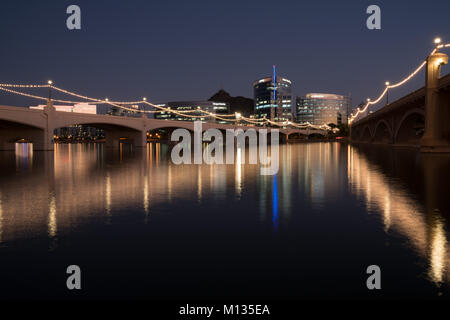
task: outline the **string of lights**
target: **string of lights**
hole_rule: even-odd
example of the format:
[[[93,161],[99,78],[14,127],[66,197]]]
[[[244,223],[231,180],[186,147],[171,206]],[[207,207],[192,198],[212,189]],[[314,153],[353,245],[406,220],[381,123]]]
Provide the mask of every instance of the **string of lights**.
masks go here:
[[[102,100],[95,98],[90,97],[78,94],[74,92],[70,91],[51,85],[50,85],[52,89],[54,89],[60,92],[73,96],[77,97],[82,99],[89,100],[97,102],[102,101]],[[127,105],[138,104],[142,102],[143,101],[112,101],[110,102],[115,104],[122,105]]]
[[[0,84],[0,90],[27,97],[46,101],[48,98],[14,90],[7,88],[46,88],[53,89],[64,94],[70,95],[81,99],[100,104],[107,104],[126,110],[134,112],[151,113],[172,113],[184,117],[194,119],[203,119],[209,116],[226,122],[241,123],[241,121],[256,125],[262,125],[269,124],[280,127],[285,127],[290,126],[302,129],[308,128],[319,129],[329,129],[328,125],[323,126],[313,125],[309,123],[298,124],[288,121],[280,122],[272,121],[266,118],[258,119],[247,118],[238,113],[228,115],[226,114],[220,115],[201,109],[186,110],[180,111],[153,104],[149,102],[144,98],[138,101],[111,101],[107,98],[103,100],[83,95],[54,86],[52,81],[49,81],[47,85],[33,84],[24,85],[22,84]],[[138,105],[140,104],[145,104],[159,110],[141,110],[137,108],[131,108],[126,105]],[[70,104],[74,104],[87,103],[84,101],[76,101],[57,99],[52,99],[54,102]],[[203,115],[195,115],[188,113],[203,113]]]
[[[270,124],[281,127],[291,126],[303,129],[307,128],[322,129],[327,129],[329,126],[317,126],[309,123],[297,124],[289,121],[279,122],[272,121],[266,118],[260,119],[254,119],[245,117],[238,113],[227,115],[220,115],[204,110],[199,109],[179,111],[153,104],[144,99],[140,101],[132,101],[124,102],[111,101],[107,98],[103,100],[98,99],[82,95],[63,89],[53,86],[49,81],[49,85],[31,85],[9,84],[0,84],[0,90],[14,94],[45,101],[48,101],[48,98],[6,88],[6,87],[25,88],[51,88],[66,94],[78,97],[82,99],[101,104],[107,104],[126,110],[134,112],[155,113],[171,113],[190,118],[204,118],[208,116],[227,122],[236,122],[241,121],[259,125]],[[135,104],[146,104],[158,110],[141,110],[118,104],[123,103],[126,105]],[[76,101],[57,99],[52,99],[53,102],[73,104],[87,103],[84,101]],[[205,113],[203,115],[190,115],[185,113],[192,113],[195,112]],[[230,117],[235,117],[235,119],[228,118]]]
[[[149,105],[154,108],[159,109],[157,112],[168,112],[176,114],[184,117],[193,118],[205,118],[205,115],[187,115],[184,113],[192,113],[194,112],[207,114],[209,115],[225,121],[236,121],[233,119],[223,119],[219,117],[215,114],[204,110],[199,109],[195,110],[177,111],[150,103],[144,97],[143,100],[137,101],[111,101],[111,103],[117,104],[117,106],[126,110],[130,110],[130,108],[125,107],[122,105],[132,105],[132,104],[136,105],[141,103]],[[98,102],[102,102],[102,100],[78,94],[74,92],[57,87],[51,85],[51,87],[60,92],[87,100]],[[156,113],[155,111],[141,110],[139,112],[148,113]],[[229,116],[233,117],[235,115],[222,115],[225,116]],[[131,109],[133,112],[137,110]]]
[[[110,101],[107,98],[103,100],[83,95],[54,86],[52,81],[49,81],[48,84],[14,84],[4,83],[0,84],[0,90],[11,93],[31,98],[42,100],[49,100],[47,98],[14,90],[7,88],[50,88],[65,94],[73,96],[85,100],[102,104],[108,104],[126,110],[134,112],[151,113],[162,113],[166,112],[176,114],[183,117],[192,118],[203,118],[210,116],[223,121],[233,122],[242,121],[258,125],[270,124],[281,127],[290,126],[300,128],[312,128],[329,129],[329,126],[325,125],[317,126],[309,123],[297,124],[289,121],[279,122],[273,121],[266,118],[259,119],[255,119],[244,117],[238,113],[227,115],[220,115],[201,109],[186,110],[180,111],[153,104],[145,99],[136,101]],[[401,86],[413,78],[423,69],[427,62],[425,60],[408,76],[395,84],[385,83],[385,87],[381,94],[375,100],[367,99],[367,102],[362,109],[358,108],[356,112],[350,116],[349,123],[351,123],[361,114],[367,111],[370,106],[379,103],[388,92],[388,90]],[[134,108],[127,107],[127,105],[138,105],[140,104],[146,104],[158,110],[141,110]],[[440,44],[441,39],[437,38],[435,41],[436,46],[430,54],[434,54],[438,49],[450,47],[450,43],[446,44]],[[83,101],[73,101],[57,99],[51,99],[56,102],[71,104],[86,103]],[[203,115],[194,115],[187,113],[203,113]]]
[[[378,98],[372,101],[368,97],[367,102],[362,109],[358,108],[354,114],[350,115],[349,122],[350,124],[355,120],[357,116],[367,111],[369,106],[377,104],[387,93],[389,89],[396,88],[404,84],[413,78],[424,68],[427,63],[426,59],[409,75],[405,78],[397,83],[391,84],[388,82],[385,83],[385,88]],[[439,44],[441,40],[438,38],[435,40],[436,48],[432,50],[431,54],[435,54],[438,49],[450,47],[450,43],[448,44]]]
[[[125,102],[112,101],[111,103],[122,105],[137,104],[141,103],[146,104],[152,107],[160,110],[160,112],[166,112],[176,114],[184,117],[191,118],[205,118],[205,115],[207,115],[223,121],[229,121],[236,122],[240,120],[251,123],[256,124],[260,124],[259,120],[256,120],[240,116],[237,118],[237,114],[229,115],[218,115],[202,109],[181,111],[176,111],[172,109],[153,104],[147,101],[144,97],[142,101],[123,101]],[[102,100],[78,94],[74,92],[57,87],[50,86],[56,90],[66,94],[75,96],[80,98],[97,102],[102,102]],[[204,113],[204,115],[188,115],[184,113],[191,113],[196,112]],[[141,112],[148,113],[156,113],[153,111],[142,110]],[[126,110],[130,109],[123,106],[117,106]],[[236,117],[237,119],[231,119],[225,117]]]
[[[45,101],[49,99],[48,98],[17,91],[15,90],[4,88],[3,85],[10,87],[31,88],[31,87],[35,88],[48,87],[67,94],[79,97],[80,98],[103,104],[107,104],[130,111],[136,112],[136,111],[148,113],[160,113],[167,112],[176,114],[184,117],[193,118],[205,118],[205,115],[188,115],[184,113],[200,112],[224,121],[239,121],[236,119],[226,119],[216,115],[216,114],[200,109],[196,110],[187,110],[182,112],[173,110],[152,104],[146,101],[147,100],[128,102],[124,102],[124,104],[135,104],[144,103],[161,110],[140,110],[119,105],[119,103],[123,102],[109,101],[108,99],[102,100],[81,95],[50,85],[24,85],[2,84],[0,86],[0,90],[19,95],[27,97],[41,100]],[[75,101],[56,99],[52,99],[52,101],[62,103],[72,104],[85,103],[82,101]],[[232,117],[236,115],[225,115],[223,116]]]
[[[48,98],[40,96],[30,94],[2,87],[2,85],[0,85],[0,90],[14,94],[15,94],[27,97],[42,100],[47,102]],[[70,104],[75,104],[86,103],[83,101],[75,101],[56,99],[52,99],[53,102],[63,103]],[[121,106],[116,104],[116,103],[105,100],[106,101],[98,100],[96,101],[102,104],[108,104],[122,108],[124,107]],[[161,113],[165,111],[159,110],[150,110],[152,111],[147,111],[145,112],[152,113]],[[132,111],[138,111],[137,109],[127,108],[125,106],[125,109]],[[186,110],[188,111],[183,111],[186,112],[195,112],[198,110]],[[14,87],[23,87],[25,86],[19,85],[14,85]],[[35,86],[38,87],[50,87],[48,86]],[[9,85],[9,87],[13,87],[13,85]]]
[[[1,88],[2,87],[6,87],[29,88],[38,88],[49,87],[49,85],[40,85],[32,84],[28,85],[18,84],[4,84],[0,83]]]
[[[11,93],[27,97],[42,100],[48,100],[48,98],[43,97],[30,94],[10,89],[5,88],[1,86],[0,85],[0,90],[2,90]],[[52,101],[63,103],[81,103],[79,102],[63,100],[52,99]]]

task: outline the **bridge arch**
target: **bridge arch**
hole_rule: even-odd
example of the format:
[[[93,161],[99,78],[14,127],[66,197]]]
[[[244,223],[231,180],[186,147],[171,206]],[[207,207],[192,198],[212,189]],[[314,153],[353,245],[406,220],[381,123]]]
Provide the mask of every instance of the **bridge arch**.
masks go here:
[[[418,108],[414,108],[405,113],[400,120],[395,130],[394,138],[395,142],[400,144],[404,143],[411,144],[419,144],[421,138],[424,132],[424,124],[425,114],[424,110]]]
[[[371,133],[370,127],[369,125],[365,125],[362,130],[361,133],[360,140],[364,142],[370,142],[372,140],[373,136],[372,131]]]
[[[46,132],[44,128],[31,124],[27,124],[26,121],[17,120],[11,121],[0,118],[0,150],[15,150],[15,143],[20,142],[24,142],[33,143],[33,150],[40,150],[44,148]]]
[[[374,141],[374,142],[391,143],[393,142],[393,131],[391,127],[387,121],[383,119],[381,119],[376,123],[373,135]]]
[[[92,122],[69,122],[68,124],[60,126],[60,125],[52,127],[54,130],[66,127],[81,125],[101,129],[106,131],[111,130],[128,131],[137,132],[142,131],[142,128],[136,128],[131,126],[115,124],[104,123]]]
[[[320,136],[322,138],[326,137],[326,134],[324,132],[320,131],[313,131],[315,132],[310,132],[307,136],[309,137],[307,138],[312,138],[318,136]]]
[[[306,133],[307,132],[303,132],[299,131],[297,132],[291,132],[287,134],[288,139],[297,140],[303,140],[307,138],[308,137]]]
[[[358,127],[352,128],[351,133],[351,139],[354,141],[360,141],[361,137],[361,129],[358,125]]]
[[[113,148],[118,148],[121,143],[127,143],[132,144],[137,147],[143,147],[146,145],[147,141],[146,131],[142,129],[144,126],[133,125],[128,123],[121,123],[119,124],[112,121],[71,121],[67,120],[63,121],[57,123],[57,125],[52,127],[53,130],[59,129],[65,127],[69,127],[75,125],[83,125],[103,130],[105,134],[106,147]]]
[[[102,128],[115,128],[119,129],[126,130],[142,131],[144,126],[142,122],[137,118],[122,119],[125,117],[108,116],[80,117],[70,117],[62,117],[53,122],[52,128],[56,129],[64,127],[68,127],[74,125],[85,125],[93,127]]]

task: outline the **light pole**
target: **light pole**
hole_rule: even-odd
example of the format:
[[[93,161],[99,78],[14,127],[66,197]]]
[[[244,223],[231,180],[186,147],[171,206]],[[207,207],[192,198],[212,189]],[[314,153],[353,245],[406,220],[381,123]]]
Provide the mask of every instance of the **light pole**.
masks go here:
[[[439,45],[441,42],[441,38],[438,37],[434,39],[434,42],[436,46],[435,50],[436,48],[436,53],[438,53],[438,49]]]
[[[147,99],[146,97],[143,97],[144,104],[143,105],[143,112],[142,110],[143,114],[142,116],[145,117],[145,103]]]
[[[386,80],[385,84],[387,88],[386,95],[386,105],[390,104],[389,103],[388,100],[389,102],[388,97],[389,87],[390,83],[387,81]]]
[[[52,82],[53,84],[52,80],[48,80],[49,94],[49,96],[48,101],[51,102],[52,98],[52,92],[51,87],[52,89]]]
[[[237,119],[236,124],[239,125],[240,125],[240,120],[242,116],[242,114],[237,112],[235,114],[235,118]]]

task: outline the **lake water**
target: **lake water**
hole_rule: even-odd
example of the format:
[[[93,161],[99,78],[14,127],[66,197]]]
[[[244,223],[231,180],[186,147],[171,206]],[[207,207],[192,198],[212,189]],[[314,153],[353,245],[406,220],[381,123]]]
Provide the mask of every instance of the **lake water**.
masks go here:
[[[0,299],[40,298],[97,299],[121,298],[175,299],[184,298],[301,298],[413,298],[422,297],[444,299],[450,297],[449,282],[450,156],[421,154],[417,150],[354,146],[343,143],[305,143],[280,146],[280,169],[276,176],[261,176],[257,165],[173,165],[167,145],[152,143],[142,150],[124,146],[118,150],[110,150],[101,145],[56,145],[55,152],[33,152],[27,144],[17,145],[16,152],[0,152]],[[82,291],[66,290],[66,268],[74,263],[82,269]],[[374,264],[381,268],[381,290],[368,291],[366,268]]]

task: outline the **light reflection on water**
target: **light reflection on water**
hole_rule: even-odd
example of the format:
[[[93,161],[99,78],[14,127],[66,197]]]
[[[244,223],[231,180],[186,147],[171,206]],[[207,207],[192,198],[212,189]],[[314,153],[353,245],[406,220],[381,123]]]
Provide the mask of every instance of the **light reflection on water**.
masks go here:
[[[424,190],[425,204],[419,202],[400,181],[392,179],[381,173],[379,165],[370,162],[367,157],[356,148],[348,147],[348,177],[351,190],[359,198],[363,198],[368,212],[376,212],[381,215],[386,233],[391,229],[405,236],[417,252],[428,260],[428,277],[438,285],[450,279],[448,240],[448,234],[445,230],[445,219],[443,213],[437,208],[441,207],[448,214],[448,201],[445,190],[446,188],[439,190],[438,186],[443,183],[448,177],[445,170],[441,171],[443,163],[448,173],[449,156],[443,155],[420,155],[411,151],[406,153],[412,157],[410,161],[421,164],[407,174],[410,183],[418,184],[420,188]],[[399,157],[389,149],[379,150],[387,153],[381,157],[390,161],[394,161],[393,167],[402,166],[409,169],[407,159]],[[374,158],[380,157],[380,153],[376,154]],[[404,168],[397,171],[404,171]]]
[[[33,164],[33,145],[29,143],[16,143],[15,146],[16,170],[28,170],[32,168]]]
[[[3,227],[3,215],[2,198],[2,194],[0,191],[0,246],[2,242],[2,235],[3,231],[2,233]]]
[[[338,143],[289,144],[280,146],[280,169],[276,176],[260,176],[258,165],[251,165],[244,161],[249,155],[237,149],[234,165],[173,165],[170,161],[170,150],[166,144],[150,143],[142,150],[134,150],[125,144],[118,150],[106,150],[103,145],[56,145],[54,152],[33,152],[29,145],[19,145],[14,154],[0,153],[0,165],[5,173],[0,179],[0,244],[11,244],[18,240],[39,237],[53,238],[52,249],[56,248],[62,236],[69,236],[85,225],[114,224],[115,217],[130,215],[141,218],[141,224],[152,225],[152,220],[167,214],[173,215],[173,224],[177,224],[178,219],[203,208],[209,208],[212,216],[217,215],[217,219],[231,219],[234,227],[228,226],[232,234],[242,221],[249,224],[254,235],[260,236],[259,229],[269,229],[268,237],[290,235],[289,240],[281,249],[301,250],[305,240],[291,240],[311,233],[319,243],[342,231],[340,238],[349,237],[348,232],[356,231],[354,224],[367,229],[363,236],[371,241],[384,242],[377,233],[378,229],[388,236],[399,235],[406,243],[418,258],[425,260],[427,265],[423,271],[431,281],[439,287],[449,282],[448,218],[450,202],[445,193],[450,175],[449,158],[421,155],[414,151],[365,149]],[[361,212],[371,217],[377,217],[376,224],[371,225],[360,216],[350,215]],[[336,240],[329,243],[330,254],[345,245]],[[310,248],[296,258],[302,261]],[[362,237],[355,232],[351,237]]]

